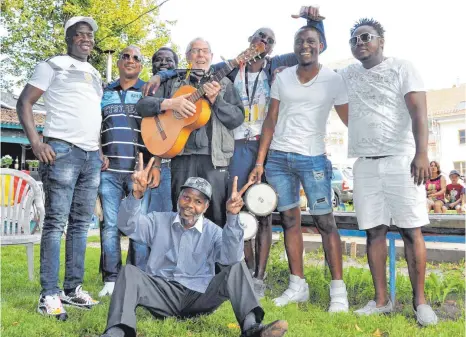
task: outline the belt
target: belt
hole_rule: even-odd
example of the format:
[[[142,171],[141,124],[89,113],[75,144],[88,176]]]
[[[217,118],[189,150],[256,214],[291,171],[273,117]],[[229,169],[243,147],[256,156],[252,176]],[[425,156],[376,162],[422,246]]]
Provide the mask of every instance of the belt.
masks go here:
[[[363,157],[361,158],[367,159],[371,159],[373,160],[380,159],[388,157],[391,157],[391,155],[386,155],[384,156],[375,156]]]
[[[246,138],[236,139],[234,140],[237,141],[256,141],[260,140],[260,135],[256,135],[256,136]]]
[[[64,143],[72,147],[76,146],[75,145],[69,142],[65,141],[64,140],[51,137],[48,137],[44,136],[43,138],[43,142],[46,143],[48,143],[50,141],[55,141]]]

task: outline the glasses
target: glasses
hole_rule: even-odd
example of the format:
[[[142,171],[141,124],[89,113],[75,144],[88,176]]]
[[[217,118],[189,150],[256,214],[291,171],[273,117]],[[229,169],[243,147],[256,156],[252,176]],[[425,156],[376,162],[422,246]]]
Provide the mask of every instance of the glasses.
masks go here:
[[[197,55],[201,53],[202,52],[204,54],[208,54],[210,53],[210,49],[208,48],[192,48],[191,51],[192,54]]]
[[[366,44],[370,42],[373,38],[380,37],[380,36],[368,33],[363,33],[359,35],[351,38],[350,38],[349,42],[352,47],[356,47],[358,44],[360,42],[364,44]]]
[[[276,42],[275,41],[272,37],[268,37],[265,33],[261,32],[258,32],[256,35],[260,37],[261,39],[266,41],[268,44],[272,45]]]
[[[139,63],[142,61],[140,56],[136,55],[133,55],[126,53],[122,54],[121,53],[120,59],[125,60],[131,60],[129,59],[133,58],[134,62]]]

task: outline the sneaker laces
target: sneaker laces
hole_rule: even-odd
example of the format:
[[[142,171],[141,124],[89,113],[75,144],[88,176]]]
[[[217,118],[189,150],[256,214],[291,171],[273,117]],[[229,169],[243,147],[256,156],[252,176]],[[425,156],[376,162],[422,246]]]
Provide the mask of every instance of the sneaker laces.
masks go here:
[[[88,292],[83,290],[81,285],[80,285],[76,287],[75,292],[75,296],[86,301],[86,304],[92,304],[96,302],[89,294]]]

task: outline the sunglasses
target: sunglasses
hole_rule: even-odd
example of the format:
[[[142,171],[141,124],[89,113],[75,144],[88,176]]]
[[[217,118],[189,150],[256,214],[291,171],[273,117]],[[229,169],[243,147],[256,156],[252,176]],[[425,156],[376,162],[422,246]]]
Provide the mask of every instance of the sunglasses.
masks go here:
[[[125,53],[123,54],[121,54],[120,59],[125,60],[130,60],[132,57],[133,59],[136,63],[141,63],[142,60],[140,56],[136,55],[132,55]]]
[[[366,44],[370,42],[373,38],[380,37],[380,36],[368,33],[362,33],[362,34],[350,38],[349,43],[352,47],[356,47],[359,42]]]
[[[265,33],[261,32],[258,32],[257,34],[261,39],[265,40],[268,44],[272,45],[276,42],[275,41],[272,37],[268,37]]]

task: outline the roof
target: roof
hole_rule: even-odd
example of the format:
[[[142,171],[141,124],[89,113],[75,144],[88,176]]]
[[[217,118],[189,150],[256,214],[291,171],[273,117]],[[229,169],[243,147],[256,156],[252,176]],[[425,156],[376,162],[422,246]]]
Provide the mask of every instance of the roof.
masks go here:
[[[13,125],[20,125],[20,123],[17,115],[16,110],[8,109],[2,107],[1,110],[1,123],[2,125],[6,124]],[[38,127],[43,127],[45,124],[45,114],[33,112],[34,120],[37,128]]]
[[[428,113],[429,117],[452,116],[452,115],[463,114],[465,113],[466,105],[466,84],[461,84],[461,85],[443,89],[437,90],[432,90],[427,92],[427,105]]]
[[[0,105],[2,108],[6,108],[11,110],[15,110],[16,106],[19,96],[16,95],[11,93],[2,91],[0,94],[1,94],[0,99]],[[45,109],[45,105],[42,102],[38,101],[33,106],[33,111],[36,112],[45,114],[46,113]]]

